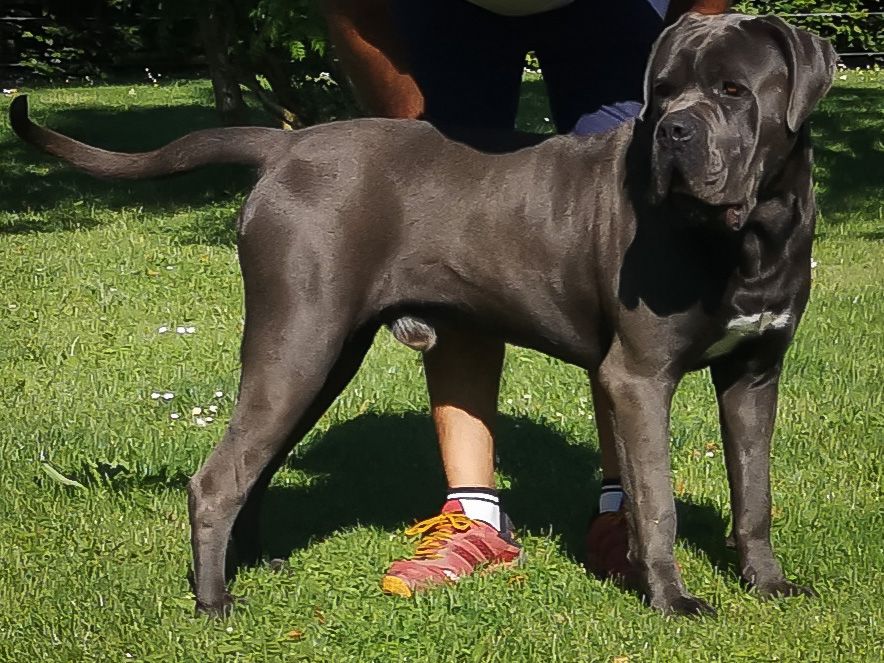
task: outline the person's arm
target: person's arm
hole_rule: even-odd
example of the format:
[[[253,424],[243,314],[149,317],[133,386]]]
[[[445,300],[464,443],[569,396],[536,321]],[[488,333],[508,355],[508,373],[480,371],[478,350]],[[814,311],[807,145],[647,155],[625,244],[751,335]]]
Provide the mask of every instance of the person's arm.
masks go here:
[[[703,14],[718,14],[723,13],[729,10],[732,3],[728,0],[671,0],[668,9],[665,21],[665,25],[671,25],[686,12],[691,11],[697,12]]]
[[[423,112],[423,97],[409,72],[401,39],[396,35],[390,11],[390,0],[323,0],[320,5],[328,25],[329,35],[342,68],[352,84],[357,99],[365,110],[372,115],[396,118],[418,118]]]

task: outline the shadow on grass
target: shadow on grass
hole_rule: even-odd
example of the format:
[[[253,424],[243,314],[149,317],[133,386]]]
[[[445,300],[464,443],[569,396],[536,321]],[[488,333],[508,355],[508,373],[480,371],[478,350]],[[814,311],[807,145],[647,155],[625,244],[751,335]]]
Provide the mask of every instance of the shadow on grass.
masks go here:
[[[149,210],[166,210],[206,205],[213,202],[232,201],[252,186],[256,177],[248,168],[234,166],[211,166],[190,173],[144,181],[103,181],[79,172],[10,136],[0,146],[4,158],[0,170],[0,211],[19,213],[18,221],[0,227],[0,233],[48,232],[93,226],[98,222],[86,212],[93,204],[112,208],[139,207]],[[214,109],[199,105],[168,107],[135,107],[118,111],[101,108],[83,108],[52,114],[45,124],[77,139],[109,150],[126,151],[145,151],[159,147],[191,131],[216,126]],[[217,232],[217,242],[229,243],[229,233]],[[207,234],[197,227],[193,234],[200,236]],[[72,204],[77,206],[73,215],[69,208]],[[226,223],[232,228],[234,221],[232,217]]]
[[[61,481],[59,475],[89,489],[108,489],[114,492],[123,493],[136,489],[160,492],[177,489],[185,489],[191,477],[180,469],[172,470],[167,467],[161,467],[158,471],[148,474],[137,474],[125,465],[100,461],[82,462],[78,470],[72,471],[45,471],[49,476],[40,473],[34,478],[37,485],[44,488],[53,486],[58,487]],[[73,486],[67,485],[62,488],[68,491],[73,490]]]
[[[815,177],[821,188],[817,199],[824,218],[838,222],[841,214],[867,209],[876,213],[881,197],[881,174],[884,170],[884,147],[881,142],[884,129],[884,88],[838,87],[832,89],[811,120],[814,135]]]
[[[437,513],[446,488],[431,420],[426,416],[408,412],[400,415],[374,414],[364,415],[335,427],[289,461],[289,467],[320,478],[308,487],[271,486],[264,508],[267,534],[266,551],[273,557],[288,557],[292,550],[306,546],[312,539],[323,537],[342,528],[358,524],[375,526],[396,531],[417,520]],[[597,452],[589,447],[571,444],[553,430],[528,419],[501,417],[498,424],[498,469],[512,484],[501,493],[506,509],[518,526],[536,533],[552,531],[562,536],[568,550],[576,550],[581,530],[589,515],[590,497],[598,492],[597,469],[599,465]]]
[[[884,241],[884,229],[879,230],[875,230],[875,231],[859,233],[858,237],[872,241]]]
[[[305,487],[271,486],[263,506],[264,550],[268,557],[287,559],[292,552],[339,530],[359,524],[398,532],[415,521],[437,513],[446,489],[431,421],[426,415],[406,414],[368,414],[336,426],[289,460],[288,467],[314,477]],[[587,445],[571,443],[553,429],[528,419],[502,416],[498,424],[498,469],[511,483],[501,494],[502,503],[518,529],[536,535],[557,535],[564,553],[578,560],[583,559],[583,537],[601,486],[597,477],[599,453]],[[725,572],[732,572],[736,565],[725,545],[726,522],[713,505],[694,502],[678,502],[680,536],[705,553],[712,563]]]
[[[263,550],[267,559],[288,559],[292,553],[341,530],[361,524],[399,533],[414,521],[437,514],[444,496],[445,483],[431,419],[425,414],[407,413],[399,414],[366,414],[331,428],[327,433],[295,449],[286,466],[299,474],[299,486],[271,485],[262,508]],[[580,562],[584,558],[583,538],[599,494],[599,453],[591,446],[573,443],[548,426],[523,417],[500,416],[497,433],[498,469],[510,485],[500,493],[503,505],[521,532],[558,538],[563,553]],[[677,502],[679,537],[703,553],[719,571],[737,576],[736,554],[725,545],[727,521],[713,504],[690,500]],[[184,490],[190,478],[183,471],[164,468],[147,476],[135,474],[121,464],[85,463],[68,477],[89,488],[108,488],[115,492]],[[38,485],[56,485],[40,474]]]

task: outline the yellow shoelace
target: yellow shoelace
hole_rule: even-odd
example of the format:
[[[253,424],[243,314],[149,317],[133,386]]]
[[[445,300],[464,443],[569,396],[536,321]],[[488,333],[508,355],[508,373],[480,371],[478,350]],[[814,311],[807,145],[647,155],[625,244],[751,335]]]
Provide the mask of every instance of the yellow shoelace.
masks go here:
[[[456,513],[443,513],[415,524],[404,532],[408,536],[423,536],[416,550],[415,559],[434,559],[442,557],[436,552],[457,533],[466,531],[475,525],[474,521],[462,514]]]

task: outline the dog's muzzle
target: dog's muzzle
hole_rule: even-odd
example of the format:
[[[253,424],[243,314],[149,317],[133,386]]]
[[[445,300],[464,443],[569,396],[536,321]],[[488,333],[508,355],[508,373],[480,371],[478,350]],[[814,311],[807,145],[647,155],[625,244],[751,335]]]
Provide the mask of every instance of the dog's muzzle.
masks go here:
[[[728,231],[740,231],[749,215],[745,204],[734,204],[721,200],[728,173],[721,151],[709,139],[709,127],[688,108],[665,114],[656,125],[653,152],[653,184],[652,199],[658,204],[667,199],[674,204],[686,221],[692,225],[722,224]]]

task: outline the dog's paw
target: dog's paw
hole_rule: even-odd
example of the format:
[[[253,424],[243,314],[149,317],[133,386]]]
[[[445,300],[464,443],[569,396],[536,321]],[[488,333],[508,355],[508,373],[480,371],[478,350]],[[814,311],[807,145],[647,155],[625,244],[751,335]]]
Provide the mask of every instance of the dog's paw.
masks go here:
[[[667,616],[686,616],[691,617],[716,616],[716,611],[710,604],[703,600],[694,596],[687,594],[680,594],[671,598],[661,599],[652,599],[649,606]]]
[[[214,619],[225,619],[231,616],[236,605],[245,605],[247,601],[244,598],[234,597],[226,591],[218,601],[210,602],[204,602],[197,599],[195,611],[197,615],[201,615]]]
[[[288,560],[280,558],[274,558],[268,561],[268,566],[271,571],[275,573],[283,573],[290,574],[292,571]]]
[[[817,593],[812,587],[800,585],[789,581],[784,578],[773,581],[762,583],[754,584],[750,587],[763,599],[770,599],[800,596],[817,597]]]

